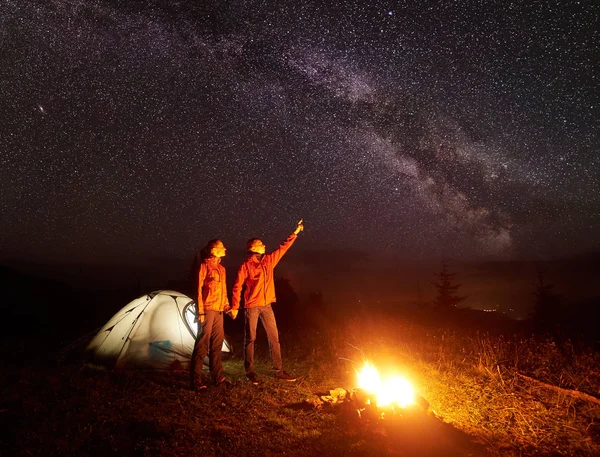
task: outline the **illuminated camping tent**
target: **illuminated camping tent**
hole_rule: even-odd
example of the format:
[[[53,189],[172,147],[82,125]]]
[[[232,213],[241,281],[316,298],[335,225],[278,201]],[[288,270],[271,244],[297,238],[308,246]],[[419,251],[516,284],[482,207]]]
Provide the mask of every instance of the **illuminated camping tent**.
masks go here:
[[[120,369],[134,368],[151,369],[185,369],[189,368],[197,332],[196,307],[193,299],[176,291],[160,290],[142,296],[132,301],[115,314],[91,341],[87,348],[91,354],[93,363]],[[232,351],[230,343],[225,339],[222,349],[224,356]],[[209,363],[206,357],[205,364]]]

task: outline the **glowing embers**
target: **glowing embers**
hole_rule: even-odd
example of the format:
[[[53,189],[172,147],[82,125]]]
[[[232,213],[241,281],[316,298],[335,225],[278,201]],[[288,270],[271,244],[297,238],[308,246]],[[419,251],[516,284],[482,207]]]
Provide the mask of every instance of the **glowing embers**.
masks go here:
[[[393,376],[382,378],[377,370],[374,366],[367,362],[361,371],[357,372],[358,382],[357,388],[363,391],[365,404],[371,404],[373,401],[378,408],[396,407],[405,408],[415,403],[415,392],[412,386],[408,380],[400,376],[395,375]]]
[[[338,407],[341,415],[350,421],[357,417],[365,422],[376,423],[383,419],[390,420],[401,420],[418,417],[429,410],[429,403],[421,395],[417,394],[409,381],[405,378],[396,374],[392,376],[381,376],[377,369],[370,363],[366,362],[361,371],[356,371],[357,377],[355,387],[348,390],[342,388],[338,388],[329,391],[329,395],[316,396],[306,402],[312,407],[319,408],[324,405]]]

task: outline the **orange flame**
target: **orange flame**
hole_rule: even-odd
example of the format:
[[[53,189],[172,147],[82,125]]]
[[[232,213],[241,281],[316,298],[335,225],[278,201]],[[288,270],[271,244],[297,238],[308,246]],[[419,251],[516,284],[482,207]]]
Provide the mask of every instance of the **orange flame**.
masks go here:
[[[400,376],[393,376],[388,378],[382,379],[377,370],[374,366],[367,362],[361,371],[357,372],[358,380],[358,387],[375,396],[377,406],[379,407],[396,405],[400,407],[405,407],[415,402],[415,393],[413,388],[408,380]]]

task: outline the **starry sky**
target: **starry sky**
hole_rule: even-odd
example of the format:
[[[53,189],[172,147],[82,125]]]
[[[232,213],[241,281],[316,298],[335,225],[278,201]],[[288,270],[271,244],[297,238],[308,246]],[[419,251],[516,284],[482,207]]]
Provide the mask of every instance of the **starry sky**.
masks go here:
[[[213,1],[1,0],[0,5],[0,249],[4,256],[70,260],[112,259],[151,256],[186,256],[211,238],[220,237],[230,249],[242,249],[247,238],[259,236],[271,247],[293,230],[298,219],[305,218],[302,247],[317,250],[355,250],[409,260],[446,256],[483,259],[544,258],[600,250],[600,7],[588,1],[348,1],[322,2],[275,0]]]

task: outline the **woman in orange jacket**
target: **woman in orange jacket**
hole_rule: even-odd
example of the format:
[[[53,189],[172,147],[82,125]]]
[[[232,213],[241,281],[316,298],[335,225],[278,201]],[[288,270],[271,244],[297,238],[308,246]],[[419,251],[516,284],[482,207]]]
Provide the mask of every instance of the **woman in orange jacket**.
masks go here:
[[[215,385],[228,387],[230,384],[223,375],[223,369],[221,355],[224,337],[223,314],[229,310],[229,301],[227,296],[225,268],[221,264],[221,259],[226,255],[226,248],[221,240],[215,239],[210,241],[202,251],[203,260],[200,266],[198,280],[197,318],[198,324],[198,331],[191,362],[191,373],[192,389],[196,391],[204,390],[206,386],[202,371],[203,361],[207,354],[209,355],[209,367],[210,375]]]

